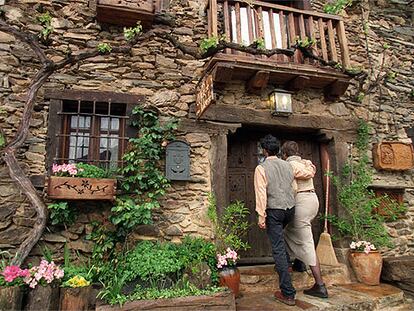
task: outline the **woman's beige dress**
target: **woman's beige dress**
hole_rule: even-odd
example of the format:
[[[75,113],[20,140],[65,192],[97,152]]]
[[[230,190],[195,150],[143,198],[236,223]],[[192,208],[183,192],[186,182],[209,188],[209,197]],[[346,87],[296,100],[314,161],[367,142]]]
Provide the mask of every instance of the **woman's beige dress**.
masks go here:
[[[316,255],[312,231],[311,221],[315,218],[318,212],[319,206],[318,198],[315,192],[308,192],[314,190],[313,178],[307,178],[309,179],[295,179],[297,186],[297,190],[295,210],[295,215],[293,221],[286,226],[285,231],[285,238],[287,249],[291,259],[297,258],[307,265],[314,266],[316,265]],[[300,172],[304,170],[313,170],[312,177],[315,175],[315,166],[308,160],[301,159],[299,156],[292,156],[286,159],[294,168],[294,172]]]

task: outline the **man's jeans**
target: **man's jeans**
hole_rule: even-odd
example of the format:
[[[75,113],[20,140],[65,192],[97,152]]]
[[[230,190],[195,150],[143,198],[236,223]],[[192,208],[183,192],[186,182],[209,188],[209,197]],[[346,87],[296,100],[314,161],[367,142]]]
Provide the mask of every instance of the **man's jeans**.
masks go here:
[[[295,211],[294,207],[288,210],[276,209],[267,209],[266,212],[267,215],[266,222],[267,233],[271,243],[273,256],[276,266],[276,270],[279,276],[279,286],[282,292],[285,296],[294,298],[296,291],[292,284],[291,276],[288,271],[288,261],[284,237],[283,228],[293,219]]]

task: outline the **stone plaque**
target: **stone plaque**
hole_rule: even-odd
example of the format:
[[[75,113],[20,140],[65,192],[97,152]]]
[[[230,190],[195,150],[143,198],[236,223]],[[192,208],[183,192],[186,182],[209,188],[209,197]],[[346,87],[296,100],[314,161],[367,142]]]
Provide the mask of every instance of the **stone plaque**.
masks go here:
[[[214,102],[213,81],[213,77],[210,73],[210,75],[205,76],[199,85],[196,96],[196,110],[195,108],[196,117],[199,118],[210,105]]]
[[[399,142],[382,142],[374,145],[373,149],[373,153],[374,167],[377,169],[390,170],[394,170],[398,171],[402,170],[406,170],[414,168],[414,154],[413,145],[411,144]]]
[[[180,141],[175,141],[168,144],[166,150],[166,175],[167,179],[172,180],[190,180],[190,147],[187,143]]]

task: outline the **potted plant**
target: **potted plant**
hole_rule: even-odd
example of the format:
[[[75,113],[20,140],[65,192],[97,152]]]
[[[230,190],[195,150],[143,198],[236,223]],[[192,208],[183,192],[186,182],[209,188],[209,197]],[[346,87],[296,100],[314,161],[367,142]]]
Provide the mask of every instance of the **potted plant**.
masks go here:
[[[209,195],[209,204],[208,215],[211,222],[212,222],[215,233],[215,241],[217,248],[217,266],[219,270],[220,285],[228,287],[233,292],[236,297],[239,296],[240,276],[240,272],[236,265],[239,258],[237,251],[241,250],[247,250],[249,247],[248,243],[242,239],[247,233],[249,226],[247,218],[249,214],[249,211],[242,202],[236,201],[230,204],[224,211],[219,220],[217,213],[215,199],[213,195]]]
[[[370,128],[364,121],[360,121],[356,145],[358,161],[355,165],[351,153],[350,162],[345,166],[341,179],[337,176],[331,176],[334,184],[338,190],[338,199],[343,215],[339,216],[328,216],[328,220],[337,228],[341,236],[351,242],[350,249],[349,260],[358,280],[363,283],[371,285],[375,285],[379,284],[382,264],[382,259],[378,248],[385,247],[392,247],[391,239],[389,234],[384,225],[385,221],[384,216],[376,212],[380,203],[383,198],[376,196],[370,188],[372,180],[372,171],[368,165],[369,160],[367,154]],[[404,210],[397,202],[395,208],[387,214],[397,218],[400,213]]]
[[[53,164],[52,169],[53,175],[49,177],[47,191],[49,198],[54,199],[81,200],[115,200],[116,183],[116,179],[108,178],[109,173],[103,169],[96,166],[83,163],[78,163],[76,164],[60,164],[62,165]]]
[[[29,275],[29,271],[26,269],[21,269],[20,267],[12,265],[7,265],[6,260],[3,258],[1,261],[0,286],[0,310],[20,310],[22,305],[22,301],[23,293],[22,288],[25,284],[23,279]],[[4,256],[5,254],[9,255],[9,252],[2,252],[1,255]]]
[[[71,261],[69,248],[65,244],[64,251],[64,277],[62,280],[60,295],[60,306],[59,310],[63,311],[80,310],[88,310],[89,306],[94,304],[91,298],[93,297],[93,289],[92,284],[98,268],[94,265],[90,265],[90,262],[82,262],[72,263]]]
[[[57,281],[63,278],[65,272],[61,268],[52,261],[42,259],[39,265],[31,267],[28,274],[24,279],[24,282],[32,289],[29,293],[26,308],[26,310],[54,310],[59,308],[59,289]]]

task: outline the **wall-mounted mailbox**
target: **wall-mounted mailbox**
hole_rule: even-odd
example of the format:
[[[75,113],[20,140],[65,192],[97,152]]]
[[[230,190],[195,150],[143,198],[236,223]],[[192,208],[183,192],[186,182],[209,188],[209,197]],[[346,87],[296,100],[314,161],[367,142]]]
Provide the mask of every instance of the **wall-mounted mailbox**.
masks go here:
[[[172,180],[190,180],[190,147],[187,143],[180,141],[175,141],[168,144],[166,148],[166,175],[167,179]]]

